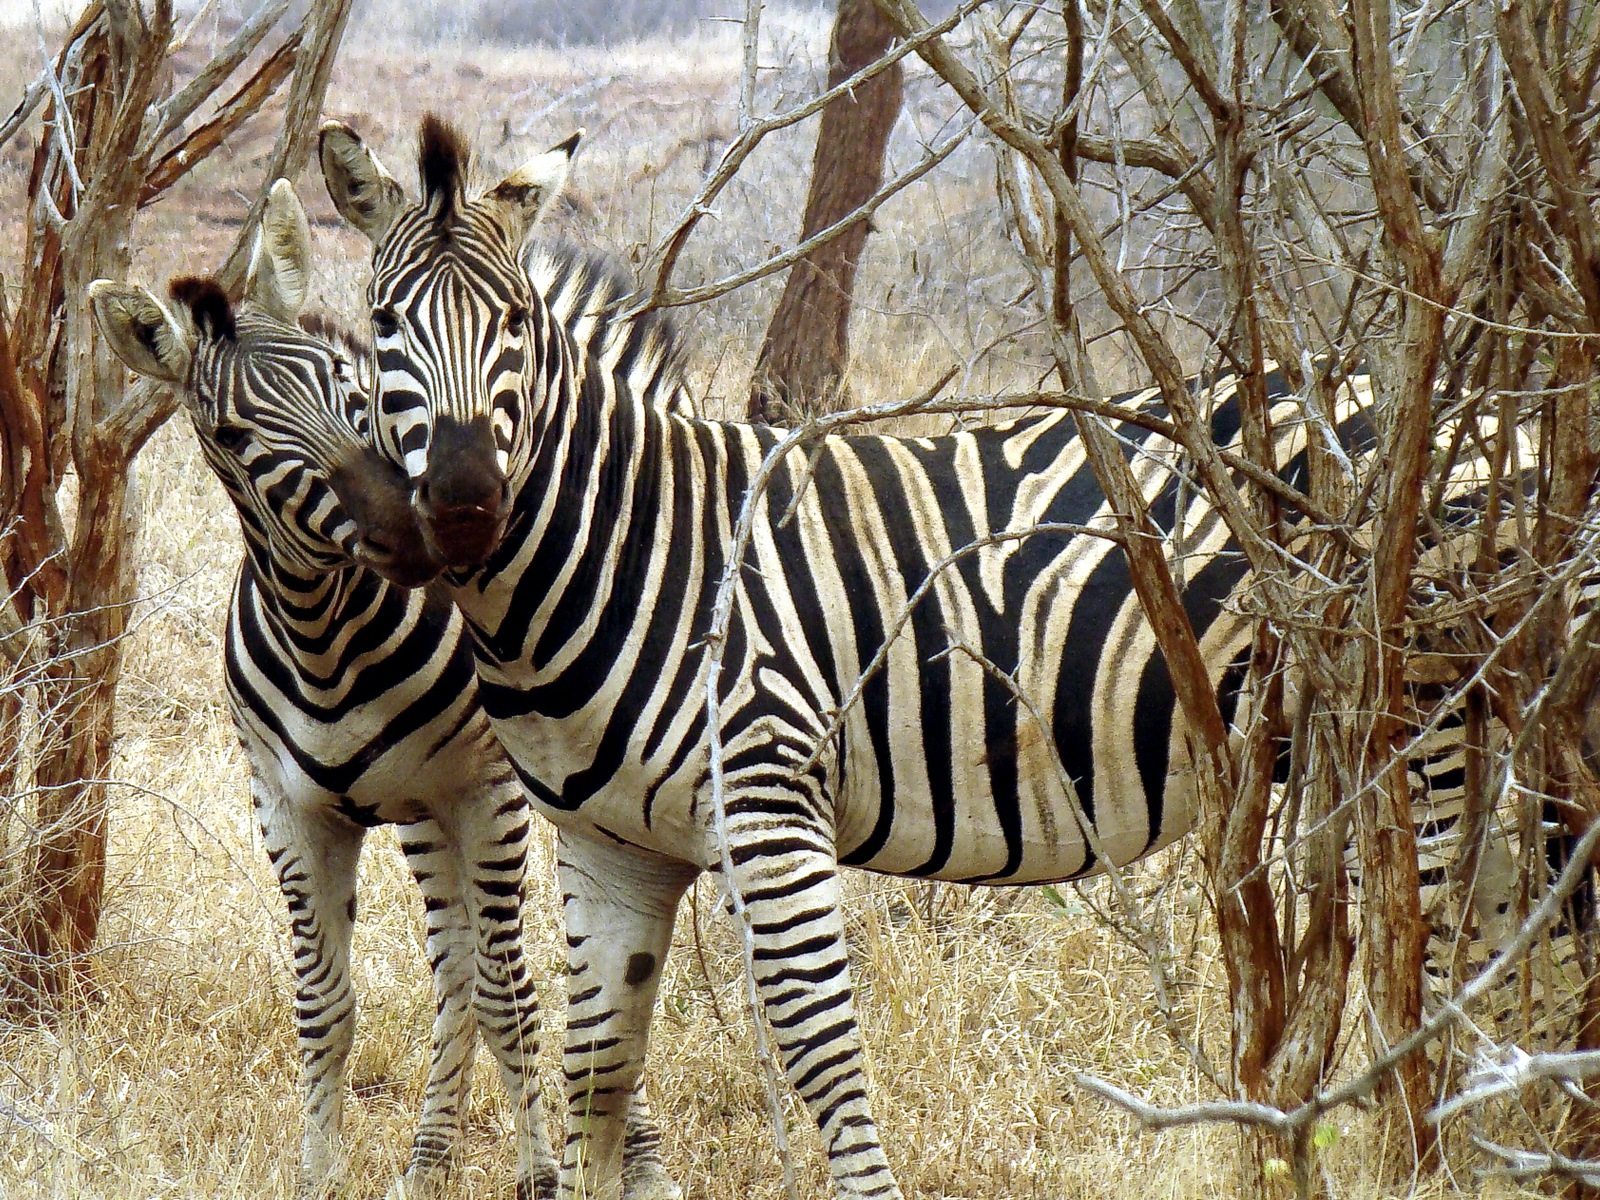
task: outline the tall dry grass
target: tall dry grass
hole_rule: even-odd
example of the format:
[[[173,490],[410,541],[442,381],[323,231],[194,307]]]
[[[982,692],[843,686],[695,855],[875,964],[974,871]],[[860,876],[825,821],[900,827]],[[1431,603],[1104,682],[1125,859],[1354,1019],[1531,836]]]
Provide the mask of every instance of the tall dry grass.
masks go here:
[[[0,1028],[0,1198],[260,1200],[293,1195],[300,1125],[284,911],[247,809],[246,769],[221,694],[219,637],[238,550],[234,518],[178,417],[144,454],[144,596],[123,683],[104,943],[95,971],[104,995],[56,1028]],[[1231,1133],[1199,1130],[1151,1137],[1071,1084],[1074,1071],[1090,1070],[1158,1102],[1180,1103],[1212,1095],[1157,1016],[1145,962],[1094,915],[1104,891],[985,892],[851,876],[850,929],[877,1110],[899,1178],[910,1196],[1033,1198],[1232,1195]],[[678,39],[559,51],[474,43],[385,45],[370,20],[347,46],[330,93],[330,112],[354,120],[392,165],[403,166],[423,107],[456,116],[482,149],[488,178],[583,123],[590,129],[565,230],[636,261],[697,186],[704,161],[727,137],[738,63],[736,31],[715,24]],[[1027,280],[993,217],[992,164],[973,147],[881,212],[862,278],[853,383],[864,400],[914,393],[955,362],[971,390],[1035,382],[1047,360],[1016,299]],[[680,919],[655,1028],[650,1080],[669,1166],[693,1198],[758,1200],[783,1194],[733,941],[706,888]],[[403,1160],[423,1079],[432,1008],[418,901],[389,831],[377,830],[363,864],[354,973],[362,1003],[346,1122],[351,1200],[379,1196]],[[683,279],[712,279],[793,238],[810,147],[802,130],[765,146],[684,257]],[[270,131],[207,167],[143,223],[139,277],[149,284],[215,264],[257,180]],[[1191,864],[1179,849],[1136,873],[1181,947],[1178,1019],[1220,1061],[1228,1053],[1223,986]],[[734,415],[780,281],[771,279],[685,315],[697,387],[713,414]],[[492,1070],[479,1070],[468,1143],[455,1178],[459,1196],[510,1195],[513,1169],[507,1114]],[[803,94],[825,73],[826,16],[769,12],[765,102]],[[348,316],[361,311],[364,242],[336,228],[318,179],[299,182],[320,228],[316,301]],[[560,1026],[560,938],[549,837],[541,838],[530,867],[530,955],[548,981],[550,1040]],[[1321,1161],[1344,1197],[1377,1197],[1364,1168],[1373,1151],[1359,1115],[1341,1117]],[[951,117],[926,79],[915,77],[892,154],[905,164]],[[0,148],[0,266],[18,255],[27,146]],[[787,1103],[804,1195],[824,1195],[826,1171],[804,1112]],[[1418,1188],[1417,1195],[1508,1195],[1467,1176]],[[25,62],[0,58],[0,100],[15,94],[29,72]],[[1108,383],[1127,383],[1111,358],[1101,368]]]

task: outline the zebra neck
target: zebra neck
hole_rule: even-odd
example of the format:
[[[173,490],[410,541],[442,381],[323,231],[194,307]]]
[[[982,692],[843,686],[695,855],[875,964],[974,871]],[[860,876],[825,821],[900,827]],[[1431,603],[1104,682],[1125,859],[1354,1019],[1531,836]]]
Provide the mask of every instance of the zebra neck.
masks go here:
[[[351,564],[313,573],[288,564],[259,545],[255,538],[248,538],[243,572],[259,599],[262,616],[272,628],[280,645],[310,673],[321,674],[331,657],[338,657],[344,640],[339,635],[355,626],[358,614],[407,605],[406,592],[367,569]]]
[[[628,593],[644,588],[646,582],[625,565],[648,561],[654,538],[670,533],[674,491],[693,485],[671,466],[693,440],[687,420],[666,415],[619,382],[613,373],[576,354],[566,330],[556,329],[551,340],[557,352],[546,356],[549,375],[524,454],[513,454],[511,471],[512,513],[504,541],[485,567],[455,589],[454,598],[468,616],[481,651],[501,664],[531,656],[536,670],[569,639],[586,640],[597,632],[570,614],[624,611]]]

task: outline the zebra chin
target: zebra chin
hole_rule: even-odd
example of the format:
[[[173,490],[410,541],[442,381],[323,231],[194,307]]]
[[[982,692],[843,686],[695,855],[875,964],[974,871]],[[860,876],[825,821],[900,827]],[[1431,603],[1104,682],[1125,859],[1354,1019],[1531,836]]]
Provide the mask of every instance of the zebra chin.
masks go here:
[[[476,506],[459,506],[433,510],[421,509],[422,528],[428,551],[445,568],[453,570],[471,570],[483,565],[502,539],[507,523],[508,505],[498,509]]]
[[[370,570],[392,583],[407,589],[420,587],[437,578],[445,569],[446,565],[434,556],[425,539],[419,539],[415,548],[394,548],[365,541],[357,541],[351,556],[357,564]]]

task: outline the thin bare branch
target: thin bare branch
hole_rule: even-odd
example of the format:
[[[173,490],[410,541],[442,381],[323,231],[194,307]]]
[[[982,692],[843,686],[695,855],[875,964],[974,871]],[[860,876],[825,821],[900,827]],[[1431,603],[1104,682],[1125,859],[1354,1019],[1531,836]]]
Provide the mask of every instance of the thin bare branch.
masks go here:
[[[1224,1101],[1206,1102],[1172,1108],[1164,1108],[1148,1104],[1130,1093],[1106,1081],[1079,1071],[1072,1076],[1077,1085],[1128,1111],[1148,1129],[1156,1131],[1199,1124],[1228,1123],[1258,1126],[1279,1134],[1290,1134],[1296,1126],[1293,1116],[1271,1105],[1241,1101]]]
[[[1220,1121],[1264,1127],[1280,1134],[1290,1134],[1336,1108],[1365,1099],[1397,1065],[1443,1034],[1527,955],[1534,943],[1559,917],[1563,904],[1583,885],[1590,868],[1590,856],[1600,844],[1600,822],[1594,823],[1572,848],[1572,855],[1562,873],[1516,933],[1479,974],[1437,1012],[1351,1080],[1287,1111],[1270,1105],[1232,1102],[1211,1103],[1169,1108],[1151,1106],[1103,1080],[1080,1072],[1074,1078],[1078,1085],[1130,1110],[1150,1129],[1163,1129]]]
[[[43,78],[54,102],[54,118],[50,124],[60,152],[60,158],[72,183],[74,203],[81,197],[84,185],[78,170],[76,138],[72,123],[71,110],[44,38],[44,21],[39,0],[33,0],[37,44],[44,63]]]
[[[743,44],[739,104],[739,123],[741,130],[748,129],[755,121],[755,99],[759,69],[760,19],[764,5],[763,0],[746,0],[743,27]]]
[[[269,0],[257,8],[229,42],[213,56],[195,77],[160,105],[149,136],[139,150],[146,156],[181,127],[222,85],[262,42],[289,9],[293,0]],[[192,21],[173,49],[188,39],[195,25]]]
[[[648,295],[639,294],[621,318],[627,320],[649,309],[674,307],[707,302],[791,266],[854,225],[869,219],[888,200],[925,176],[943,162],[966,141],[973,126],[968,125],[928,152],[917,165],[886,183],[862,204],[838,220],[787,250],[743,271],[706,285],[685,289],[662,288]]]
[[[1472,1133],[1472,1142],[1485,1151],[1503,1160],[1507,1164],[1499,1173],[1516,1180],[1529,1180],[1547,1178],[1553,1176],[1572,1180],[1588,1188],[1600,1188],[1600,1164],[1571,1158],[1555,1151],[1537,1152],[1507,1147]]]
[[[1428,1115],[1428,1120],[1438,1123],[1470,1107],[1543,1081],[1580,1081],[1600,1076],[1600,1051],[1583,1051],[1528,1054],[1513,1044],[1494,1056],[1480,1054],[1463,1083],[1463,1090],[1434,1108]]]
[[[651,306],[657,304],[654,298],[670,290],[670,279],[680,255],[701,219],[715,211],[711,205],[764,137],[818,113],[833,99],[850,93],[859,84],[878,75],[917,49],[925,39],[951,30],[985,0],[963,0],[953,12],[922,36],[906,39],[872,63],[798,108],[760,120],[741,132],[736,140],[726,149],[720,161],[678,221],[651,254],[640,276],[646,283]]]
[[[13,110],[0,124],[0,147],[8,142],[26,123],[49,90],[49,80],[46,73],[42,73],[28,84]]]
[[[1501,0],[1495,5],[1498,36],[1534,145],[1555,193],[1557,218],[1571,243],[1571,269],[1573,283],[1582,297],[1592,332],[1600,332],[1600,225],[1592,208],[1593,182],[1580,169],[1580,162],[1568,137],[1573,122],[1543,64],[1529,16],[1521,0]]]

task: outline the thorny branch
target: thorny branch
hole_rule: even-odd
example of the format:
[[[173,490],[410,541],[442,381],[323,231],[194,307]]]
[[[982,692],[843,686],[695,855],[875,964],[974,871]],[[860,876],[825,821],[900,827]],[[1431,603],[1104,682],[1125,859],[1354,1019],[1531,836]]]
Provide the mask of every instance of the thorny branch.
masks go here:
[[[1600,845],[1600,822],[1595,822],[1573,847],[1571,858],[1553,885],[1511,938],[1484,969],[1415,1030],[1347,1083],[1319,1092],[1304,1103],[1289,1110],[1257,1103],[1219,1102],[1167,1108],[1149,1105],[1123,1090],[1087,1073],[1074,1074],[1076,1084],[1127,1109],[1148,1128],[1154,1130],[1221,1121],[1261,1126],[1283,1135],[1294,1134],[1332,1110],[1367,1098],[1395,1066],[1443,1034],[1515,967],[1561,914],[1562,907],[1584,883],[1590,868],[1590,856]]]

